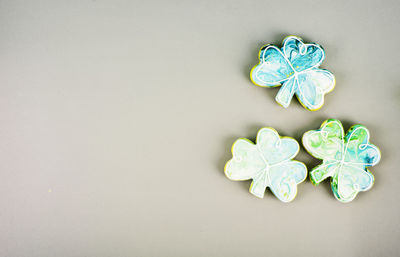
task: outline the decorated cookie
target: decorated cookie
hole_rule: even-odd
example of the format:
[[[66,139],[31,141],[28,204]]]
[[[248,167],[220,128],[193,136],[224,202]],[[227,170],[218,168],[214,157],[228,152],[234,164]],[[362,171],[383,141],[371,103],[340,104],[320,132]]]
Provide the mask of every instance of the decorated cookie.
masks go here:
[[[376,165],[380,160],[381,155],[379,149],[374,145],[369,142],[369,132],[365,126],[359,125],[353,125],[345,135],[342,124],[339,120],[329,119],[322,124],[320,129],[316,130],[312,130],[305,133],[302,140],[305,148],[310,154],[319,159],[323,160],[322,164],[314,168],[310,173],[310,180],[316,185],[327,178],[331,176],[331,187],[335,197],[342,202],[349,202],[353,200],[360,191],[365,191],[370,189],[374,182],[374,177],[367,168]]]
[[[318,68],[325,58],[325,53],[323,49],[320,45],[313,43],[304,44],[301,38],[294,36],[288,36],[283,41],[283,47],[281,48],[271,44],[263,46],[259,52],[259,64],[252,69],[250,77],[254,84],[263,87],[274,87],[282,85],[276,97],[276,101],[285,108],[288,107],[294,94],[295,94],[302,105],[309,110],[314,111],[322,107],[324,100],[324,95],[333,90],[335,83],[335,79],[332,73],[326,70]]]
[[[247,139],[243,138],[237,140],[232,147],[233,158],[225,164],[225,173],[228,178],[232,180],[253,180],[249,192],[260,198],[263,198],[266,187],[270,188],[277,198],[284,202],[290,202],[295,198],[297,191],[297,185],[306,179],[307,173],[307,167],[301,162],[292,160],[299,151],[299,144],[295,139],[288,137],[280,137],[278,133],[272,128],[266,128],[260,129],[257,135],[256,144]]]

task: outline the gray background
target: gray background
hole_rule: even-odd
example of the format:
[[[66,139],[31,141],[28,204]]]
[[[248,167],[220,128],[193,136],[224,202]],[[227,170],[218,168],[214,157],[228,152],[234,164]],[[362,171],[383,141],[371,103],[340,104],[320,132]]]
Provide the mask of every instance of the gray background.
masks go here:
[[[338,256],[394,256],[400,253],[400,230],[399,109],[400,105],[399,54],[399,1],[122,1],[0,1],[0,256],[20,257],[29,256]],[[342,204],[333,198],[328,181],[315,188],[308,180],[299,186],[297,198],[290,204],[281,203],[268,190],[264,199],[258,199],[247,192],[250,182],[232,182],[223,175],[224,163],[231,158],[230,147],[237,137],[254,139],[259,128],[271,125],[282,134],[299,139],[306,130],[315,129],[327,118],[339,118],[347,129],[353,124],[362,123],[370,129],[372,142],[381,148],[383,157],[380,164],[371,169],[377,181],[370,191],[362,193],[350,204]],[[273,100],[278,90],[255,87],[249,79],[249,71],[257,61],[258,50],[265,42],[278,44],[290,33],[324,45],[327,57],[322,66],[333,72],[338,80],[335,90],[327,95],[324,107],[316,112],[308,112],[294,99],[287,110],[281,107]],[[297,159],[305,162],[309,169],[318,163],[302,149]]]

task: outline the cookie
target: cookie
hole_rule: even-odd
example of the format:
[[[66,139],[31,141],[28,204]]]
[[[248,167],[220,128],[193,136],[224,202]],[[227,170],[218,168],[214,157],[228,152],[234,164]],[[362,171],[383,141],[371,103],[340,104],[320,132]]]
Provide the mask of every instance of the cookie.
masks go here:
[[[317,110],[323,106],[324,102],[324,95],[334,89],[335,83],[335,79],[332,73],[324,69],[320,69],[319,67],[325,58],[325,51],[320,45],[313,43],[304,43],[301,38],[294,36],[288,36],[283,41],[283,47],[281,48],[271,44],[263,46],[259,52],[259,63],[251,71],[250,78],[255,85],[263,87],[271,87],[282,86],[275,98],[278,103],[287,109],[294,94],[298,98],[299,102],[307,109],[313,111]]]
[[[324,180],[330,177],[330,181],[332,190],[336,199],[342,202],[349,202],[353,200],[360,191],[366,191],[370,189],[374,182],[374,177],[368,168],[377,164],[380,160],[381,154],[378,148],[369,142],[370,135],[368,129],[362,125],[353,125],[345,135],[340,120],[330,119],[323,122],[320,129],[308,131],[303,135],[302,142],[306,150],[314,157],[322,160],[322,164],[313,168],[310,172],[310,178],[313,184],[317,185]]]
[[[257,135],[256,144],[245,138],[238,139],[232,146],[232,150],[233,158],[226,163],[225,168],[225,173],[228,178],[232,180],[253,180],[249,192],[262,199],[267,186],[278,199],[284,202],[289,202],[293,200],[297,193],[297,185],[306,179],[307,173],[307,168],[302,162],[291,160],[299,153],[299,144],[295,139],[288,137],[280,137],[277,131],[272,128],[267,127],[260,129]]]

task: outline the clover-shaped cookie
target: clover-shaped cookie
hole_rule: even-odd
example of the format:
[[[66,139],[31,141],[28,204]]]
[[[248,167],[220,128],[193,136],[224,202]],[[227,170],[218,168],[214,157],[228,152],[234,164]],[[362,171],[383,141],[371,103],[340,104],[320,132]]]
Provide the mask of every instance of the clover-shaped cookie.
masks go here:
[[[302,162],[291,160],[296,156],[299,151],[299,145],[297,141],[289,137],[280,137],[278,133],[272,128],[263,128],[257,133],[256,145],[249,140],[244,138],[239,139],[233,144],[232,149],[233,158],[225,164],[225,173],[228,178],[232,180],[253,180],[249,192],[260,198],[263,198],[266,187],[270,188],[277,198],[284,202],[292,201],[295,197],[297,192],[297,185],[306,179],[307,173],[307,168]]]
[[[332,73],[326,70],[318,68],[324,60],[325,56],[324,50],[320,45],[313,43],[304,44],[301,38],[294,36],[288,36],[283,41],[283,47],[279,48],[271,44],[263,46],[259,52],[259,64],[252,69],[250,77],[254,84],[263,87],[274,87],[282,85],[276,97],[276,101],[285,108],[289,106],[291,99],[295,93],[300,103],[306,108],[313,111],[321,108],[324,102],[324,94],[332,91],[335,85],[335,79]]]
[[[334,194],[337,199],[342,202],[350,202],[355,198],[358,192],[369,190],[372,186],[374,181],[374,177],[367,168],[376,165],[380,160],[381,155],[379,149],[375,146],[369,143],[369,132],[365,126],[359,125],[355,125],[350,128],[345,136],[343,126],[339,120],[329,119],[322,124],[320,129],[306,132],[303,136],[303,145],[308,152],[315,157],[323,160],[322,164],[314,168],[310,173],[310,180],[316,185],[327,178],[331,176],[331,187]]]

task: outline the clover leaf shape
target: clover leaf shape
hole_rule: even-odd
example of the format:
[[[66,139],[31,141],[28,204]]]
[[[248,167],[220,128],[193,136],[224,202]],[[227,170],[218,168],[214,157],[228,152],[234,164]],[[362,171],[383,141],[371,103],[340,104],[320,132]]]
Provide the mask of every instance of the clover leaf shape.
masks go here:
[[[257,135],[256,144],[245,138],[238,139],[232,146],[232,150],[233,158],[226,163],[225,168],[225,175],[232,180],[253,180],[249,192],[262,199],[266,188],[268,186],[278,199],[284,202],[289,202],[293,200],[297,193],[297,185],[306,179],[307,173],[307,168],[302,162],[291,160],[296,156],[299,151],[299,144],[295,139],[288,137],[280,137],[274,128],[267,127],[260,129]]]
[[[355,125],[350,128],[345,136],[343,127],[340,121],[335,119],[329,119],[322,124],[320,129],[308,131],[304,134],[302,139],[304,147],[310,154],[319,159],[323,160],[322,164],[312,169],[310,173],[310,178],[314,185],[318,185],[322,181],[331,176],[331,187],[336,199],[342,202],[349,202],[353,200],[360,191],[365,191],[370,189],[374,182],[374,177],[367,168],[375,165],[380,161],[381,155],[379,149],[374,145],[369,142],[370,133],[364,125]]]
[[[286,108],[288,107],[294,94],[295,94],[301,104],[307,109],[313,111],[317,110],[322,107],[324,100],[324,95],[333,90],[335,83],[335,79],[332,73],[326,70],[318,68],[325,58],[325,53],[323,49],[320,45],[313,43],[304,44],[301,38],[294,36],[288,36],[283,41],[283,46],[281,49],[271,44],[263,46],[259,52],[259,64],[253,67],[250,75],[252,82],[258,86],[265,87],[274,87],[282,85],[275,99],[281,105]]]

